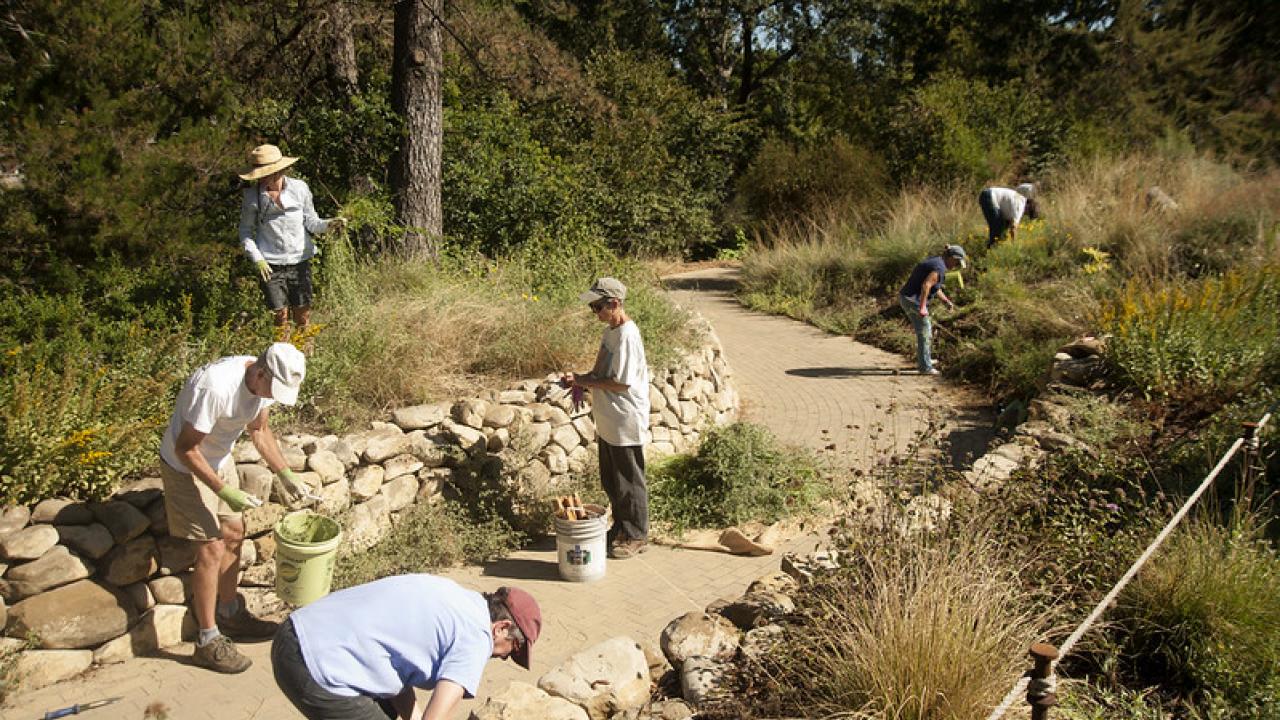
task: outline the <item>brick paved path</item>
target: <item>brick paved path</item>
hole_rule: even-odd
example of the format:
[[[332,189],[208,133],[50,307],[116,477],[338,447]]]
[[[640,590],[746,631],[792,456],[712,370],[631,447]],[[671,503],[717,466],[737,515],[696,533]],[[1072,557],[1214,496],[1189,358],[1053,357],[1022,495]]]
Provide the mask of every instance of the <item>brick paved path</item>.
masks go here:
[[[744,311],[727,293],[733,270],[716,269],[678,276],[671,281],[674,295],[706,316],[716,328],[746,403],[745,416],[770,427],[783,440],[820,449],[832,444],[852,462],[863,463],[889,445],[903,447],[927,421],[929,407],[943,409],[972,403],[971,398],[931,378],[891,374],[892,369],[909,367],[904,359],[789,320]],[[480,689],[481,698],[515,680],[532,682],[567,656],[591,644],[621,634],[654,641],[670,619],[722,597],[737,597],[753,579],[778,568],[778,557],[742,558],[716,553],[658,547],[633,560],[609,563],[607,577],[591,584],[568,584],[557,580],[554,542],[550,540],[483,568],[465,568],[445,573],[468,587],[488,591],[504,584],[520,584],[536,596],[544,610],[546,626],[535,652],[532,673],[510,663],[491,660]],[[81,678],[18,696],[0,715],[7,720],[35,720],[48,710],[107,696],[124,696],[120,703],[84,714],[85,720],[141,720],[146,706],[157,701],[168,707],[171,720],[299,719],[270,676],[269,642],[242,645],[256,665],[238,676],[219,676],[187,664],[191,645],[172,648],[164,654],[97,669]],[[990,420],[974,409],[947,422],[962,445],[983,437]],[[785,549],[810,550],[818,543],[814,535],[793,538]],[[884,440],[870,441],[867,430],[878,423],[886,428]],[[479,701],[466,701],[456,716],[463,718]]]

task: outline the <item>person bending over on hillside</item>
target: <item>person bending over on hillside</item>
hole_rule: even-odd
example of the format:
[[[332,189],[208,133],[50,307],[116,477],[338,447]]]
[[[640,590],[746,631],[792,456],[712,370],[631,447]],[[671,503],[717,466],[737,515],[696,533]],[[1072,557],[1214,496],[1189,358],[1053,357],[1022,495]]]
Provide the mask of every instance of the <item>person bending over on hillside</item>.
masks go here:
[[[278,340],[288,340],[287,324],[291,313],[295,328],[300,331],[308,326],[313,295],[310,262],[316,251],[311,236],[343,229],[346,221],[340,216],[325,221],[316,215],[310,189],[302,180],[286,177],[285,170],[297,161],[298,157],[285,157],[275,145],[261,145],[250,152],[250,167],[239,177],[253,184],[243,190],[239,234],[245,254],[257,269],[266,305],[272,313]]]
[[[1034,185],[1025,182],[1014,189],[999,187],[990,187],[982,190],[979,196],[979,203],[989,229],[988,247],[992,246],[1008,231],[1011,241],[1015,241],[1018,227],[1024,214],[1031,219],[1036,219],[1039,214]]]
[[[335,592],[294,612],[281,626],[273,642],[271,652],[275,681],[294,706],[309,720],[448,720],[463,697],[474,697],[487,662],[492,657],[510,659],[529,670],[532,645],[537,641],[542,623],[540,609],[533,597],[518,588],[506,587],[484,594],[463,588],[450,579],[421,574],[388,577]],[[425,706],[417,701],[415,687],[433,691]]]
[[[196,369],[181,389],[168,427],[162,439],[160,467],[169,534],[198,543],[191,592],[191,606],[200,631],[193,659],[198,666],[229,674],[244,671],[252,664],[221,631],[239,639],[270,637],[277,625],[250,616],[236,590],[244,526],[240,512],[261,502],[241,490],[231,448],[246,428],[256,449],[280,478],[284,493],[298,493],[299,483],[288,467],[268,423],[269,408],[276,402],[293,405],[305,375],[305,358],[298,349],[287,343],[274,343],[259,357],[232,355]]]
[[[626,287],[615,278],[600,278],[580,298],[606,326],[593,368],[588,374],[564,374],[563,384],[590,389],[593,416],[596,427],[600,470],[603,487],[610,500],[614,522],[607,536],[609,557],[625,560],[646,550],[648,529],[648,504],[643,447],[649,440],[649,374],[642,337],[637,326],[627,315],[624,306]]]
[[[917,264],[908,280],[899,292],[900,305],[912,322],[917,337],[917,367],[922,374],[933,375],[939,374],[931,355],[932,325],[927,304],[935,295],[954,310],[954,305],[943,289],[947,270],[966,266],[966,253],[960,245],[948,245],[940,256],[932,256]]]

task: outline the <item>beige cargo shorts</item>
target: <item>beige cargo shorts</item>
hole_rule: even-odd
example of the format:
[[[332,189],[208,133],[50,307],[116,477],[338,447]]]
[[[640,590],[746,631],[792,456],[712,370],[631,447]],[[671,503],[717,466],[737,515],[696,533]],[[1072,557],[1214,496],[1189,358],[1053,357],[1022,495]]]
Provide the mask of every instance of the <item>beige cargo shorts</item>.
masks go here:
[[[188,472],[180,472],[161,459],[160,465],[169,534],[174,537],[200,541],[216,540],[222,538],[221,523],[223,519],[240,520],[241,514],[234,511],[207,485]],[[238,473],[234,462],[228,460],[222,464],[219,474],[224,483],[239,488]]]

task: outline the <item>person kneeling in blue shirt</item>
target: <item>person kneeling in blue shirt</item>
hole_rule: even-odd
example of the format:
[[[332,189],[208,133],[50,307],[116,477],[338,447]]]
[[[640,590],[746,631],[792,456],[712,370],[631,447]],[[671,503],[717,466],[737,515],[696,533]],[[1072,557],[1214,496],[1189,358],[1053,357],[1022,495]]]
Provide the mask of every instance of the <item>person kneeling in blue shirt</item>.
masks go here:
[[[450,718],[460,699],[474,697],[488,658],[510,658],[528,670],[532,646],[539,636],[542,622],[538,604],[526,591],[505,586],[492,593],[478,593],[447,579],[423,574],[390,577],[335,592],[294,612],[282,625],[272,644],[272,664],[277,685],[308,720],[444,720]],[[432,689],[430,701],[424,706],[416,701],[415,688]]]

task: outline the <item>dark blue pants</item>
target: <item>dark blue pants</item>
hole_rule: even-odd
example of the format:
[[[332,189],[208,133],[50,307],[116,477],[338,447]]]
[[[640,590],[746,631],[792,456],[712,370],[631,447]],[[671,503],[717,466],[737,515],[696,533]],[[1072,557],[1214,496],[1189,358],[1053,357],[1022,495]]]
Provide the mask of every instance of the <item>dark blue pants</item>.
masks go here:
[[[988,247],[994,245],[1005,232],[1009,224],[1001,215],[992,196],[990,188],[982,190],[979,196],[979,203],[989,229]]]

